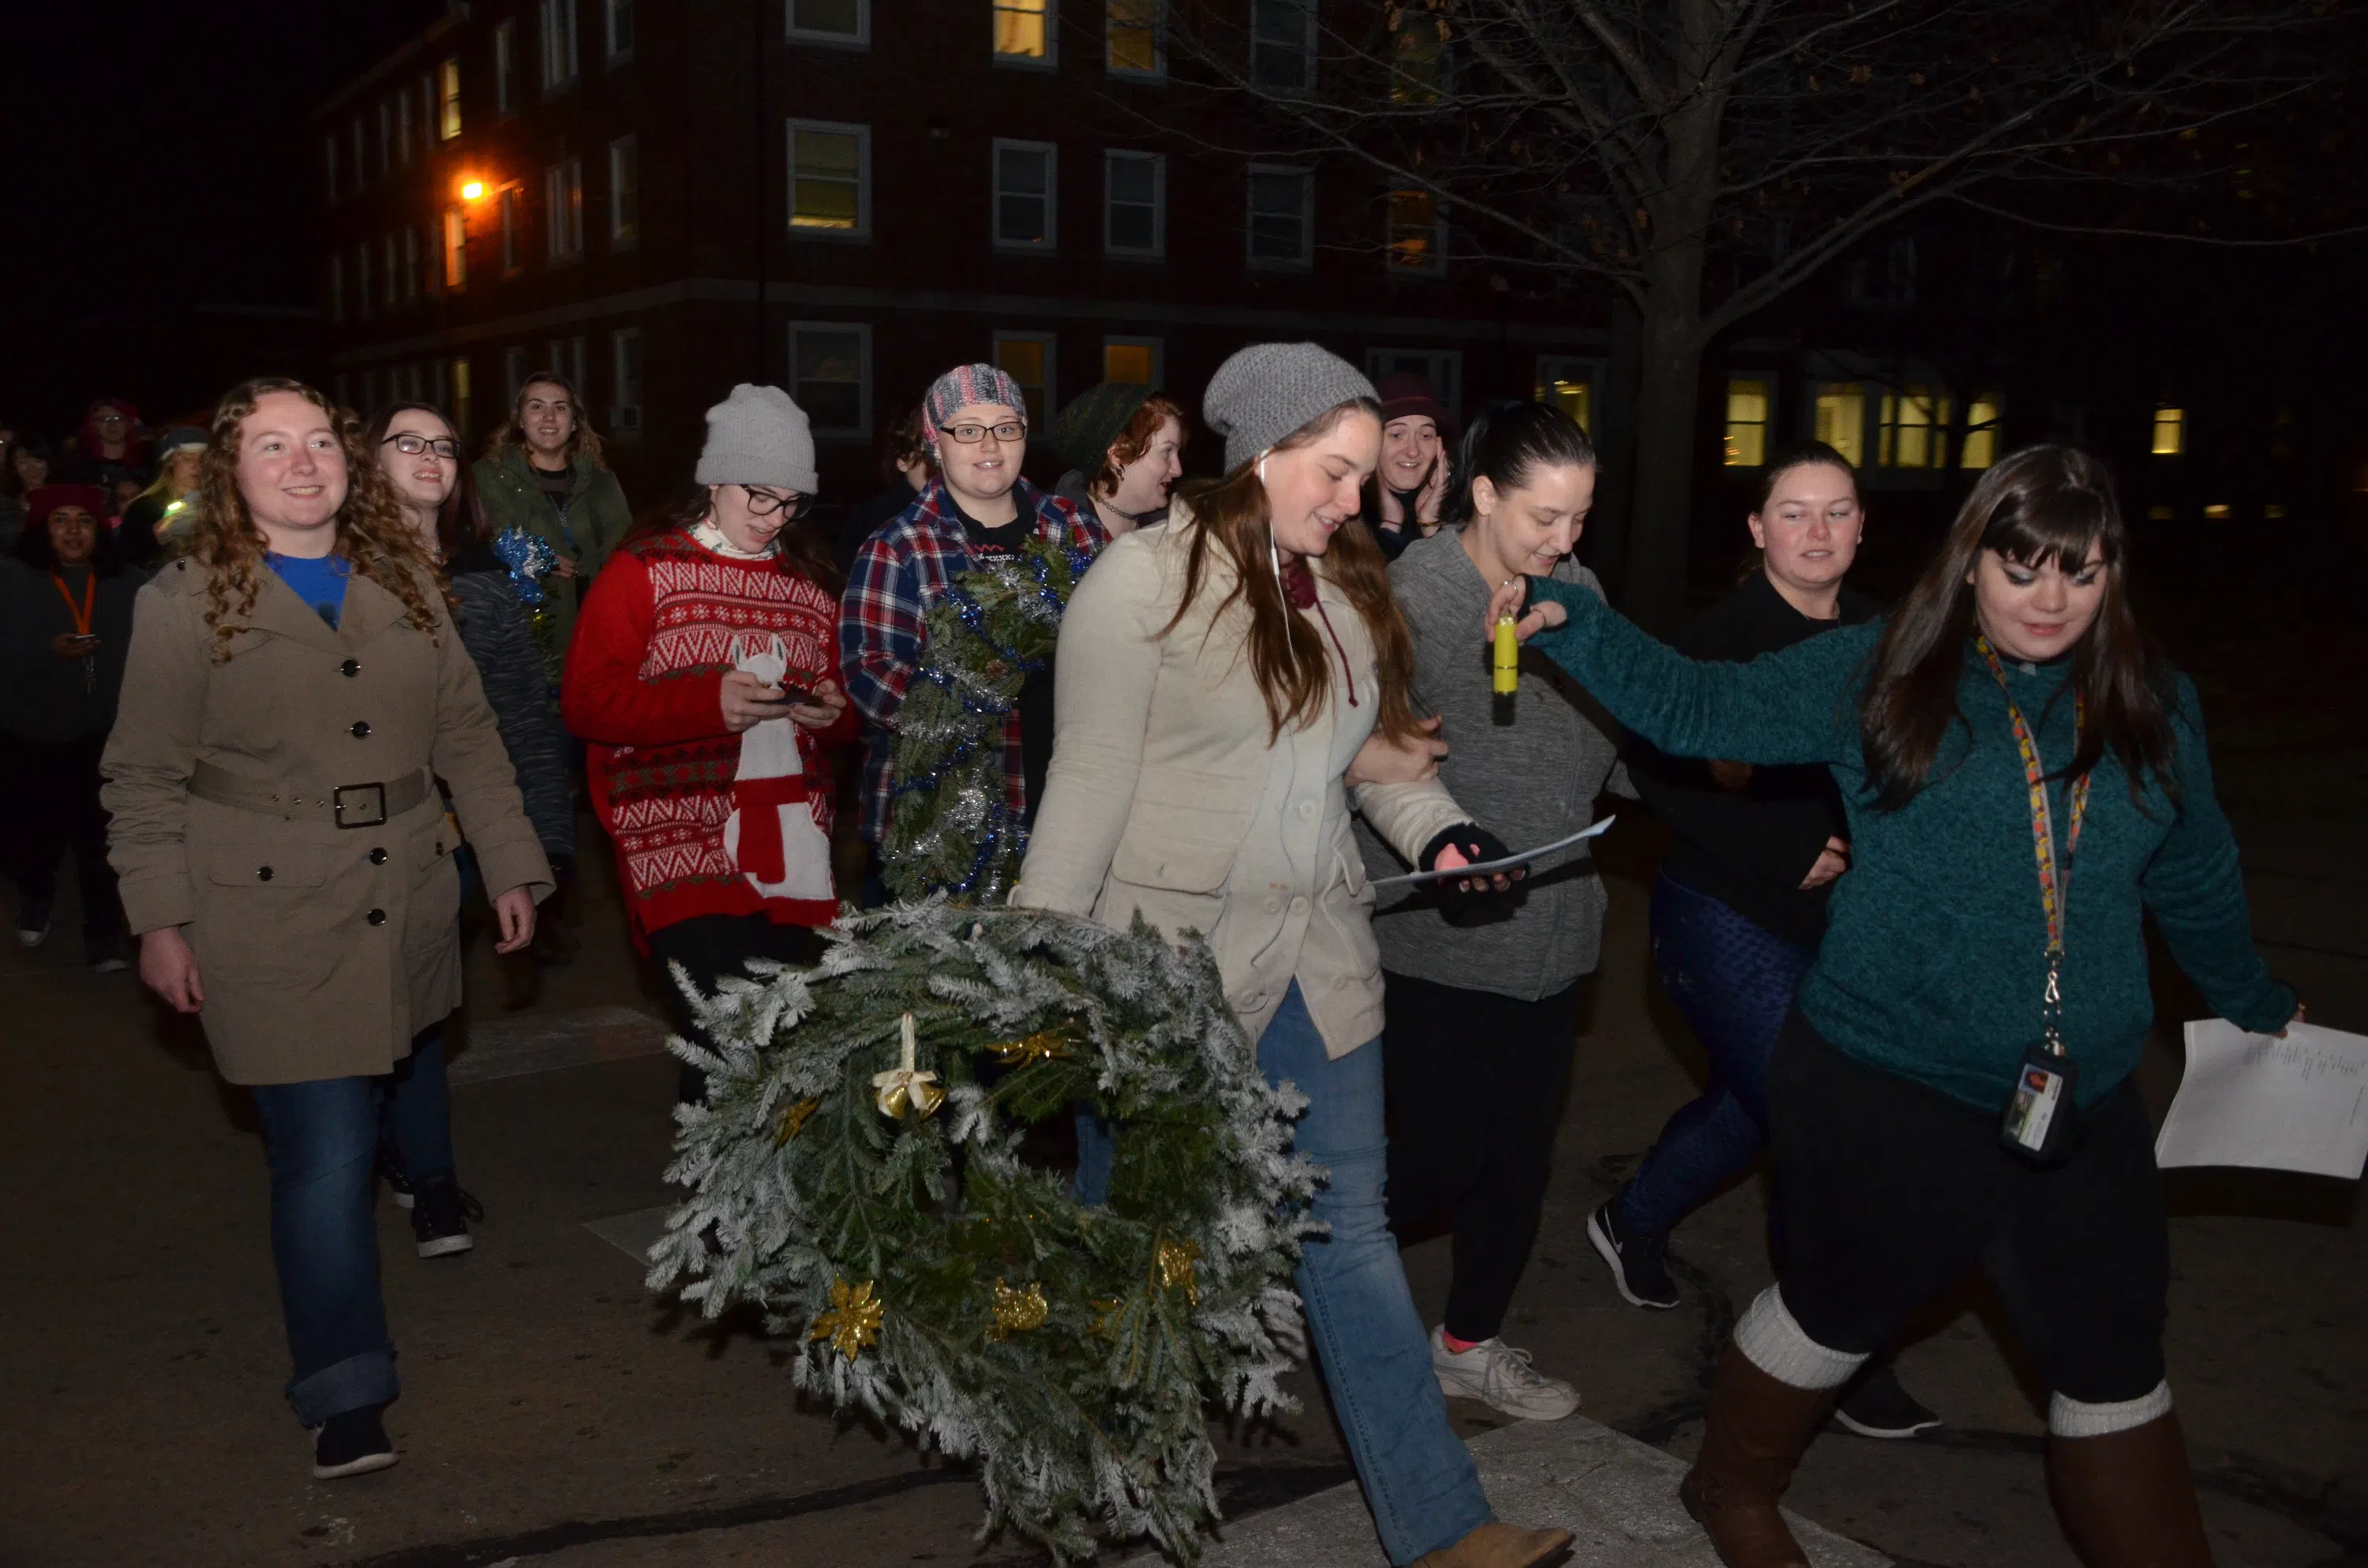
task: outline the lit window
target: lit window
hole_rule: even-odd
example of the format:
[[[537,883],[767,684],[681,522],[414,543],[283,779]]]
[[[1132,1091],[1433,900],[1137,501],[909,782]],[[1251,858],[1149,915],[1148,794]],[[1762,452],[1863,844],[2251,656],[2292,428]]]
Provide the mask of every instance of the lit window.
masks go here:
[[[1307,171],[1254,165],[1248,169],[1247,256],[1253,267],[1301,268],[1312,266],[1312,177]]]
[[[547,168],[545,185],[545,218],[547,259],[555,264],[579,258],[583,251],[583,205],[580,159],[571,158]]]
[[[1156,258],[1164,254],[1164,209],[1165,159],[1161,154],[1112,151],[1105,153],[1106,199],[1105,248],[1113,255]]]
[[[472,390],[470,360],[463,356],[449,361],[447,375],[450,408],[454,418],[454,427],[465,447],[472,423]]]
[[[1911,385],[1899,392],[1885,392],[1879,400],[1877,464],[1884,468],[1920,469],[1945,467],[1946,427],[1951,415],[1951,399],[1928,386]]]
[[[1163,384],[1164,360],[1164,340],[1156,337],[1108,336],[1103,341],[1103,381],[1157,388]]]
[[[1538,360],[1534,398],[1539,402],[1562,410],[1584,429],[1592,434],[1592,392],[1595,366],[1588,360],[1558,357],[1541,357]]]
[[[2203,509],[2203,515],[2207,520],[2225,521],[2233,515],[2233,509],[2228,504],[2207,504]]]
[[[869,42],[869,0],[788,0],[788,32],[794,39],[848,45],[861,45]]]
[[[1864,467],[1866,396],[1863,386],[1858,383],[1816,383],[1812,390],[1815,438],[1832,447],[1855,468]]]
[[[622,63],[630,59],[634,49],[636,18],[634,0],[605,0],[607,56],[611,64]]]
[[[993,0],[994,53],[1000,60],[1022,60],[1051,63],[1053,60],[1052,16],[1054,0]]]
[[[1731,375],[1727,381],[1723,460],[1725,466],[1752,468],[1765,466],[1768,455],[1768,436],[1774,402],[1772,382],[1763,378]]]
[[[449,292],[464,289],[466,281],[466,224],[464,211],[457,207],[446,210],[443,220],[443,268],[444,287]]]
[[[516,28],[514,20],[504,20],[494,28],[493,42],[495,106],[498,117],[508,118],[517,111],[515,77],[516,59]]]
[[[1056,228],[1056,148],[1049,143],[996,140],[993,145],[994,244],[1000,248],[1050,253],[1053,249]]]
[[[798,233],[862,238],[869,233],[869,128],[860,125],[791,120],[788,131],[791,229]]]
[[[638,205],[639,201],[637,138],[630,135],[611,141],[609,150],[609,248],[619,251],[632,249],[639,242]]]
[[[441,62],[438,81],[439,112],[438,133],[440,140],[450,141],[460,137],[462,129],[460,62],[456,59],[448,59]]]
[[[2176,457],[2183,453],[2185,442],[2184,432],[2186,415],[2182,408],[2168,405],[2156,407],[2152,429],[2151,454],[2157,456]]]
[[[639,328],[623,328],[610,333],[610,353],[614,396],[608,421],[612,431],[629,437],[638,436],[643,427],[643,370],[642,334]]]
[[[1106,28],[1106,66],[1112,73],[1156,75],[1164,73],[1165,62],[1161,21],[1162,0],[1108,0]]]
[[[1960,448],[1959,467],[1970,471],[1986,470],[1997,461],[1999,417],[1999,405],[1996,396],[1975,396],[1968,404],[1965,432]]]
[[[810,419],[815,435],[861,438],[871,434],[870,358],[870,326],[861,324],[792,323],[790,329],[791,392],[794,400]]]
[[[1436,194],[1423,190],[1399,190],[1390,193],[1387,264],[1391,271],[1403,274],[1437,275],[1444,270],[1443,224]]]
[[[541,0],[541,85],[545,94],[555,93],[574,84],[578,74],[575,0]]]
[[[1391,100],[1401,105],[1429,106],[1438,104],[1445,94],[1447,60],[1446,22],[1427,6],[1406,5],[1395,9],[1392,42]]]
[[[997,332],[994,339],[994,363],[1012,378],[1023,392],[1026,417],[1032,429],[1043,430],[1053,403],[1053,369],[1056,341],[1054,335]]]
[[[1257,86],[1285,91],[1304,91],[1313,87],[1315,75],[1315,13],[1313,0],[1251,0],[1251,80]]]

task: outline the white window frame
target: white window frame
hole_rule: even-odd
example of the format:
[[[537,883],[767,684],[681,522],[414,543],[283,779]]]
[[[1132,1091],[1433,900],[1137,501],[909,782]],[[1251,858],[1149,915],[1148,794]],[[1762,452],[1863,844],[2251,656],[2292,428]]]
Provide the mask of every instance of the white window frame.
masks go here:
[[[989,0],[990,59],[994,65],[1004,68],[1047,71],[1057,69],[1059,54],[1059,0],[1042,0],[1042,21],[1044,32],[1044,52],[1041,57],[1002,52],[995,48],[994,29],[1003,8],[1002,0]]]
[[[1434,204],[1434,219],[1431,231],[1432,245],[1428,264],[1418,267],[1401,265],[1395,244],[1400,226],[1396,221],[1395,208],[1398,188],[1384,192],[1384,268],[1391,277],[1430,279],[1444,276],[1447,271],[1447,247],[1449,230],[1446,205],[1435,191],[1425,191],[1413,187],[1402,187],[1411,194],[1429,195]]]
[[[518,114],[516,18],[506,18],[494,27],[492,38],[494,62],[495,110],[497,119],[507,119]]]
[[[1142,81],[1158,81],[1167,78],[1166,24],[1167,17],[1167,0],[1147,0],[1152,7],[1153,64],[1148,68],[1120,66],[1112,62],[1111,40],[1114,21],[1110,9],[1120,0],[1104,0],[1104,38],[1103,61],[1107,74],[1121,80]]]
[[[1367,377],[1377,381],[1387,375],[1411,372],[1423,378],[1442,404],[1452,411],[1461,405],[1463,384],[1463,355],[1460,350],[1387,345],[1369,346],[1364,358]]]
[[[1731,369],[1722,380],[1719,403],[1722,466],[1748,471],[1764,469],[1779,444],[1778,411],[1781,405],[1779,377],[1774,370],[1754,368]],[[1759,461],[1729,460],[1725,454],[1736,428],[1753,423],[1732,418],[1733,400],[1740,384],[1760,386],[1766,402],[1765,417],[1756,425],[1760,433]]]
[[[638,438],[643,428],[643,400],[646,394],[646,366],[643,337],[640,326],[613,329],[609,335],[612,401],[608,410],[608,432],[629,440]],[[629,349],[632,365],[628,369]]]
[[[603,0],[605,58],[607,65],[611,69],[630,63],[633,59],[639,18],[634,0]],[[620,16],[625,23],[624,31],[629,35],[620,46],[619,40]]]
[[[990,148],[990,237],[994,250],[1017,255],[1053,255],[1058,251],[1058,143],[995,137]],[[1008,241],[1002,234],[1001,208],[1004,193],[1001,182],[1003,154],[1007,152],[1041,153],[1044,158],[1044,215],[1042,241]]]
[[[1316,0],[1247,0],[1250,7],[1248,46],[1250,54],[1248,74],[1251,83],[1265,91],[1293,95],[1313,93],[1316,86],[1319,32]],[[1304,81],[1295,85],[1269,85],[1261,82],[1258,75],[1259,45],[1257,26],[1257,6],[1268,3],[1298,5],[1304,18],[1300,52],[1304,63]]]
[[[1041,420],[1022,410],[1023,416],[1029,419],[1030,440],[1038,438],[1049,431],[1060,406],[1057,396],[1057,364],[1058,336],[1057,333],[1022,330],[996,330],[992,333],[989,362],[1001,369],[1000,347],[1007,343],[1033,343],[1041,346],[1043,379],[1039,390],[1042,411]]]
[[[608,148],[609,215],[608,229],[609,247],[612,253],[631,251],[638,247],[640,233],[640,191],[637,134],[630,133],[611,140]],[[630,223],[623,210],[626,198],[630,192],[632,208]]]
[[[584,209],[580,157],[569,157],[548,166],[544,174],[546,258],[552,267],[578,263],[584,256]]]
[[[1314,171],[1302,165],[1254,163],[1247,165],[1244,190],[1245,244],[1244,254],[1247,266],[1255,270],[1303,272],[1312,270],[1314,260]],[[1301,180],[1300,253],[1297,258],[1288,260],[1258,255],[1255,247],[1257,210],[1254,199],[1258,176],[1292,176]]]
[[[796,22],[798,0],[784,0],[785,36],[792,41],[848,49],[870,49],[871,0],[854,0],[856,27],[852,35],[819,29],[800,28]]]
[[[541,86],[545,98],[557,96],[575,86],[580,75],[580,45],[576,0],[538,0],[537,17],[540,39]]]
[[[784,122],[786,223],[792,237],[803,240],[827,240],[844,242],[866,242],[871,239],[872,224],[872,173],[871,128],[867,124],[792,118]],[[857,140],[857,218],[853,229],[837,229],[796,223],[796,186],[798,178],[797,135],[802,131],[822,134],[852,135]]]
[[[448,57],[440,62],[436,82],[436,140],[448,142],[458,138],[462,131],[461,65],[458,57]]]
[[[796,397],[802,380],[799,373],[799,340],[802,333],[855,335],[859,340],[858,421],[853,426],[826,426],[815,422],[812,432],[818,440],[848,441],[869,441],[872,437],[874,415],[873,391],[874,375],[872,326],[867,323],[808,321],[794,321],[788,324],[786,375],[791,397]]]
[[[1122,259],[1156,261],[1166,259],[1167,191],[1166,154],[1124,149],[1105,149],[1103,158],[1104,185],[1102,233],[1104,255]],[[1118,244],[1112,233],[1115,204],[1111,170],[1119,163],[1148,164],[1152,170],[1152,241],[1147,248]]]
[[[1108,380],[1108,351],[1113,347],[1142,347],[1150,349],[1152,360],[1152,376],[1146,385],[1154,391],[1164,391],[1166,365],[1165,352],[1166,341],[1164,337],[1119,335],[1105,335],[1102,340],[1104,353],[1102,368],[1103,378]]]

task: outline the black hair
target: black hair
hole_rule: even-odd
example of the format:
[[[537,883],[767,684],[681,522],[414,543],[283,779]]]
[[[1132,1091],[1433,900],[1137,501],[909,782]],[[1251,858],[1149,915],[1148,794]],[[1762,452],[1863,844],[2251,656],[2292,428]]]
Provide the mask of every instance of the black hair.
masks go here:
[[[59,570],[45,517],[37,528],[28,516],[16,543],[16,558],[37,571],[49,572]],[[116,536],[106,517],[94,513],[96,538],[94,551],[87,563],[96,576],[108,577],[119,574],[124,564]]]
[[[1857,472],[1853,464],[1837,449],[1823,441],[1811,439],[1793,443],[1780,449],[1762,470],[1753,512],[1763,512],[1772,496],[1776,484],[1785,473],[1806,466],[1832,466],[1850,476],[1853,491],[1857,489]]]
[[[52,477],[44,483],[54,482],[56,466],[52,447],[40,437],[21,432],[7,451],[6,463],[0,463],[0,495],[21,498],[26,493],[26,487],[17,471],[15,457],[19,451],[50,465]]]
[[[1531,400],[1502,400],[1487,404],[1471,419],[1459,444],[1449,488],[1441,503],[1441,522],[1460,527],[1474,516],[1472,490],[1474,479],[1486,476],[1500,493],[1520,488],[1537,467],[1565,464],[1593,467],[1598,455],[1581,426],[1565,410]]]

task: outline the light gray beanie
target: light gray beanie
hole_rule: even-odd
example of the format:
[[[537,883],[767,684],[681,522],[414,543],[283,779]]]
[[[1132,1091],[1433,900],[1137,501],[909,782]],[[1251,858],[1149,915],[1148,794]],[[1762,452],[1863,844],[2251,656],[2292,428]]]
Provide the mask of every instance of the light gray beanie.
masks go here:
[[[734,483],[781,488],[810,495],[819,485],[809,418],[780,387],[740,382],[727,398],[707,411],[708,436],[695,471],[695,482],[703,484]]]
[[[1349,401],[1378,397],[1371,381],[1349,363],[1315,343],[1257,344],[1235,352],[1219,367],[1203,393],[1203,421],[1225,438],[1224,468],[1232,473],[1305,425]]]

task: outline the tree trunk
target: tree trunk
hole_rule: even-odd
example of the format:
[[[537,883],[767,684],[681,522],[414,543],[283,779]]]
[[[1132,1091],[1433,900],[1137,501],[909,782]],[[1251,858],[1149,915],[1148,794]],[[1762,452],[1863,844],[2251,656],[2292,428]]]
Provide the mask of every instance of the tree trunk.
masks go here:
[[[1627,613],[1649,631],[1667,636],[1682,622],[1689,606],[1687,580],[1702,340],[1699,311],[1702,246],[1679,244],[1647,259],[1634,489],[1627,534],[1623,602]]]

